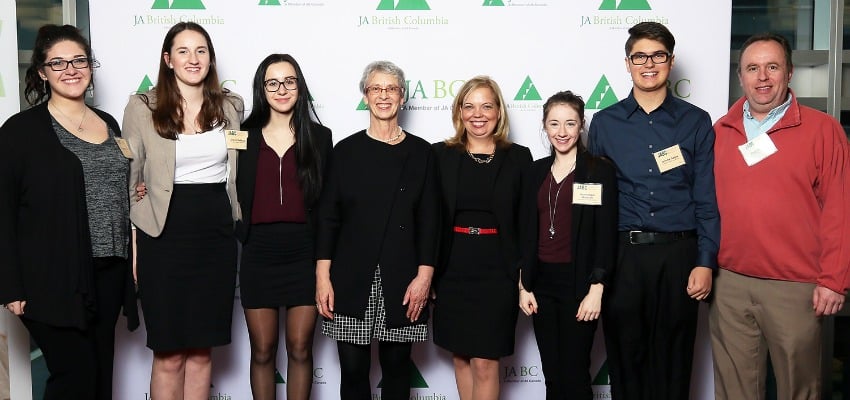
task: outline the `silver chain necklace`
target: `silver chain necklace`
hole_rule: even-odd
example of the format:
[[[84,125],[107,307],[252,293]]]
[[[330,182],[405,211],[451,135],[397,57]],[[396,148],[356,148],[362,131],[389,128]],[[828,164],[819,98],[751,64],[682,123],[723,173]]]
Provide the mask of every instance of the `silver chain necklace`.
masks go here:
[[[550,221],[549,230],[549,238],[553,240],[556,233],[554,225],[554,220],[555,220],[557,204],[560,192],[569,175],[573,170],[575,168],[576,162],[574,162],[570,169],[567,171],[567,175],[563,178],[557,189],[555,199],[555,205],[553,208],[551,195],[552,183],[555,179],[554,172],[554,163],[551,171],[551,178],[549,181],[549,186],[547,194],[548,200],[548,208]]]

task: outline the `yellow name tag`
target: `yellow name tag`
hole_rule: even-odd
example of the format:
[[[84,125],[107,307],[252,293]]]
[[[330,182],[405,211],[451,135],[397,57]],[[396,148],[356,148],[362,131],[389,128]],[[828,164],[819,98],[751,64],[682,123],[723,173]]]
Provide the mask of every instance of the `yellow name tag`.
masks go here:
[[[125,139],[117,137],[116,136],[115,141],[119,148],[123,156],[128,159],[133,159],[133,154],[126,139]]]
[[[229,149],[243,150],[247,149],[247,143],[248,133],[247,131],[229,130],[225,130],[225,136],[228,150]]]
[[[586,205],[602,205],[602,183],[573,183],[573,204]]]
[[[653,153],[655,159],[660,172],[661,173],[686,164],[680,148],[678,144],[676,144],[660,151]]]

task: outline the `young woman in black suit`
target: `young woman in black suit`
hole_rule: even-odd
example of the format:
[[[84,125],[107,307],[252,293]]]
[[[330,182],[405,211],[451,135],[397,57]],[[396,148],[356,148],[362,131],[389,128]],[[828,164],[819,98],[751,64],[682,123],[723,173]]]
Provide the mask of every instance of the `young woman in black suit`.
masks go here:
[[[547,400],[562,399],[591,399],[590,354],[596,327],[600,315],[603,289],[612,272],[616,253],[618,212],[615,168],[611,162],[589,155],[581,142],[581,133],[585,124],[583,99],[571,92],[557,92],[547,100],[543,108],[543,127],[551,146],[551,156],[535,161],[524,176],[522,237],[523,241],[523,258],[520,287],[520,307],[526,315],[533,315],[533,322],[546,384]]]
[[[500,389],[498,371],[499,359],[514,352],[514,334],[517,315],[517,273],[520,258],[518,225],[521,193],[521,173],[532,161],[529,148],[508,141],[508,117],[501,92],[496,82],[485,76],[477,76],[466,82],[459,91],[453,103],[452,117],[456,133],[452,138],[434,145],[442,186],[443,212],[441,258],[436,287],[436,302],[434,318],[434,343],[452,352],[458,390],[461,399],[498,399]]]
[[[262,61],[256,71],[253,84],[253,110],[241,126],[248,130],[247,148],[238,159],[237,190],[243,218],[237,222],[237,235],[243,244],[240,268],[240,295],[248,328],[251,351],[250,377],[253,399],[275,399],[275,363],[278,345],[279,309],[286,306],[287,399],[308,399],[311,393],[313,369],[312,348],[317,312],[315,305],[315,266],[314,247],[316,214],[314,210],[324,183],[332,145],[331,131],[313,120],[311,116],[318,120],[304,76],[297,61],[290,54],[271,54]]]

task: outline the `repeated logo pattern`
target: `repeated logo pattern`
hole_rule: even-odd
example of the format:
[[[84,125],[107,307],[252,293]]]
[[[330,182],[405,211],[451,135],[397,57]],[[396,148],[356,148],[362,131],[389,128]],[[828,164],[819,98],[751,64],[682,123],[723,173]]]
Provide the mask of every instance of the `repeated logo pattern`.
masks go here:
[[[616,103],[618,100],[614,92],[605,75],[603,75],[600,79],[592,93],[589,97],[586,105],[588,109],[595,109],[600,110]]]
[[[378,5],[377,10],[431,10],[426,0],[381,0]]]
[[[599,10],[652,10],[647,0],[603,0],[599,7]]]

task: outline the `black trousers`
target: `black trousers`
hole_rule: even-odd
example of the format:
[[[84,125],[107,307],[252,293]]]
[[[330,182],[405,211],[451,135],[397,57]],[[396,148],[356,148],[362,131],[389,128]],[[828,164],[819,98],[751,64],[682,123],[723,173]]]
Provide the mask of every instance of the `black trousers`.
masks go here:
[[[540,263],[540,278],[534,292],[538,305],[538,313],[533,315],[533,325],[545,379],[547,400],[591,400],[593,395],[591,386],[590,363],[590,355],[598,321],[576,321],[576,315],[581,299],[576,299],[574,268],[572,264],[552,264]]]
[[[612,397],[618,400],[680,400],[689,398],[689,391],[699,303],[687,295],[686,288],[690,273],[695,266],[697,246],[695,237],[664,244],[633,245],[620,242],[617,266],[610,289],[606,287],[603,302],[603,320],[609,370],[611,381]]]
[[[115,326],[123,302],[126,267],[126,260],[118,257],[94,258],[97,311],[94,319],[86,330],[64,327],[58,327],[28,319],[23,316],[22,320],[36,344],[40,347],[50,374],[47,381],[44,400],[56,399],[107,400],[112,399],[112,390]]]

